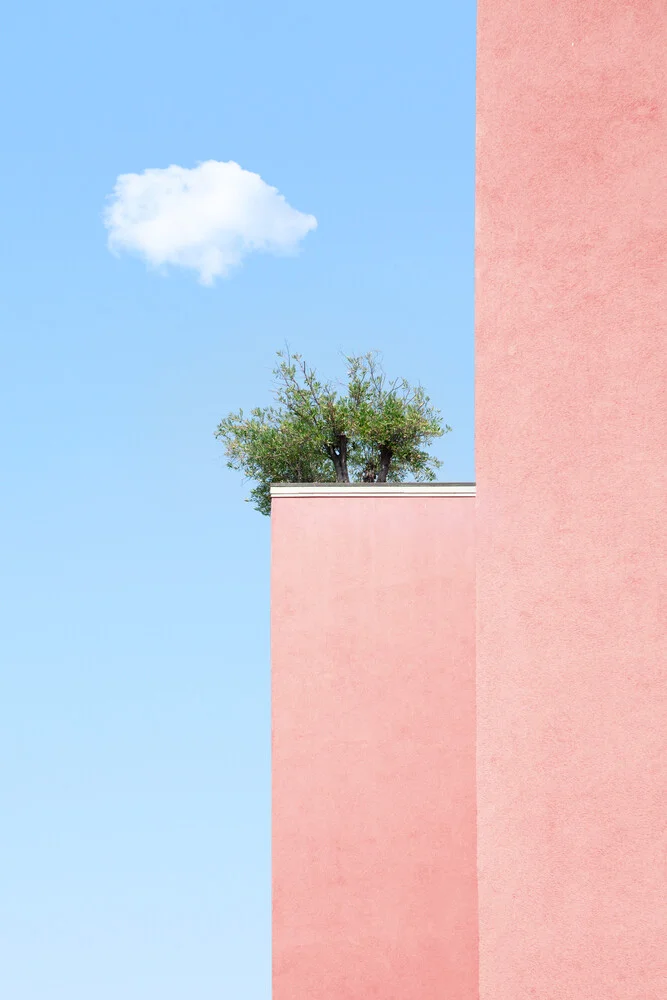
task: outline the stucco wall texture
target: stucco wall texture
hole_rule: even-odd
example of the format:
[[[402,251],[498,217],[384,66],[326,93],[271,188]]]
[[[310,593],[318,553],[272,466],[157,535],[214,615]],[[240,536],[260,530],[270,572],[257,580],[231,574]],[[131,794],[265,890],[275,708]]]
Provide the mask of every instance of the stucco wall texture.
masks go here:
[[[475,810],[474,573],[474,497],[347,497],[335,498],[278,498],[273,500],[272,531],[273,873],[273,1000],[477,1000],[478,991]]]
[[[476,301],[478,820],[480,929],[480,995],[483,1000],[666,1000],[667,988],[666,814],[667,810],[667,586],[667,375],[665,330],[667,271],[667,4],[659,0],[479,0]]]

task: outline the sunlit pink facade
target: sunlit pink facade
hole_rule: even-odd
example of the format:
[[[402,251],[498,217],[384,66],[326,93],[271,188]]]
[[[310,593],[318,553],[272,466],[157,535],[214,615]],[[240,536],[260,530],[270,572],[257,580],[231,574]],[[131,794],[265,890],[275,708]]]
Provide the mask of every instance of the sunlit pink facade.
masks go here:
[[[274,495],[272,519],[273,830],[273,910],[274,1000],[390,1000],[474,1000],[477,996],[478,962],[475,822],[474,565],[474,497],[470,488],[298,487]]]
[[[273,517],[273,755],[274,1000],[667,1000],[667,6],[656,0],[479,0],[476,243],[476,498],[461,488],[295,488],[276,492]]]
[[[479,0],[478,49],[476,300],[477,654],[480,983],[481,1000],[666,1000],[667,987],[667,5],[661,0]]]

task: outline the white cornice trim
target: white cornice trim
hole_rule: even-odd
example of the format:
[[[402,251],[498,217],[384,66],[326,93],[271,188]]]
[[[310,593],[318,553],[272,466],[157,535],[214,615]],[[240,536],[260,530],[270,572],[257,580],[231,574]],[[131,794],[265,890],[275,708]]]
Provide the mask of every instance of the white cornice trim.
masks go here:
[[[289,497],[293,498],[316,497],[320,498],[365,497],[472,497],[476,496],[476,483],[415,483],[410,482],[385,484],[345,483],[339,484],[331,483],[277,484],[271,485],[271,498]]]

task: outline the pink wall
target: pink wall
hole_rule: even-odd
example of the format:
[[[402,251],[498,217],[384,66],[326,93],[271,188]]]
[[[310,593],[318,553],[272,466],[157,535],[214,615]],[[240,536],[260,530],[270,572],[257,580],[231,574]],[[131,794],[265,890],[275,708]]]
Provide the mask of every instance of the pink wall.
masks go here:
[[[665,884],[667,611],[667,379],[665,319],[667,312],[667,6],[658,0],[479,0],[477,254],[478,806],[481,1000],[664,1000],[667,996],[667,889]]]
[[[473,497],[395,496],[387,486],[383,495],[300,496],[274,499],[272,522],[272,565],[274,1000],[473,1000],[477,997],[477,912],[475,842],[475,794]]]

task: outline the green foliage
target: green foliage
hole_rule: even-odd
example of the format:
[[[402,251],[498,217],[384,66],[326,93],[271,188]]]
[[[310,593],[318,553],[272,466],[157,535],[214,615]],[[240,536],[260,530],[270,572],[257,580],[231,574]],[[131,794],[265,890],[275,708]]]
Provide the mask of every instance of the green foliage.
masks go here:
[[[300,356],[278,351],[278,364],[274,370],[276,406],[253,409],[248,417],[241,411],[228,415],[217,428],[216,436],[225,446],[228,467],[242,471],[247,479],[257,482],[249,497],[262,514],[271,514],[270,483],[347,482],[400,482],[410,477],[418,481],[432,481],[441,462],[427,451],[430,440],[450,431],[420,385],[414,388],[404,379],[389,381],[375,352],[346,358],[347,390],[343,395],[335,384],[322,382]]]

